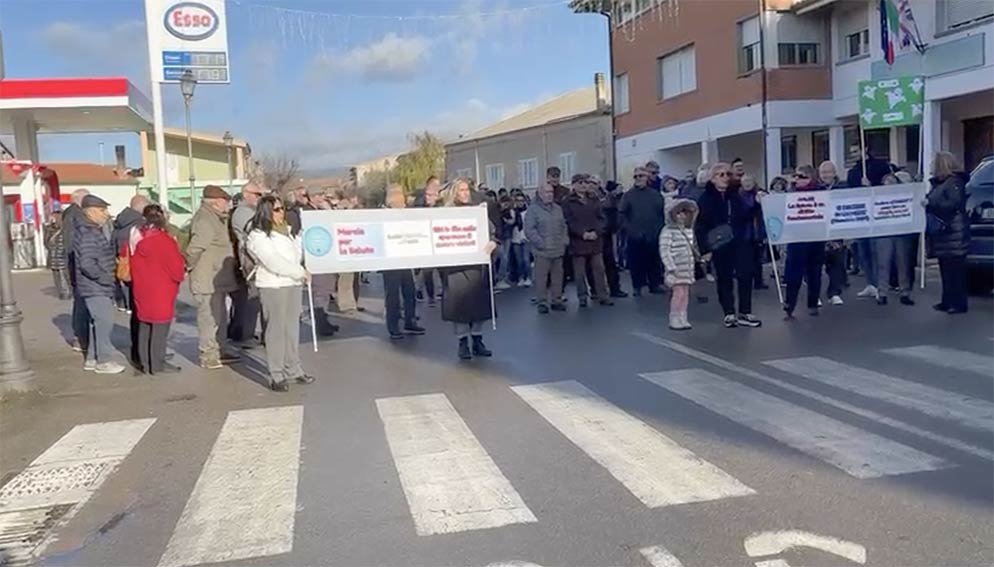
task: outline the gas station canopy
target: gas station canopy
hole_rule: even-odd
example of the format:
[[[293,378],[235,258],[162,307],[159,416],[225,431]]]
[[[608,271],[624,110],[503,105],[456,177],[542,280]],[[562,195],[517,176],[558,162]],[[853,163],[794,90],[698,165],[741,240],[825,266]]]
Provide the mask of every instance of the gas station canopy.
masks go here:
[[[152,104],[138,89],[125,78],[114,77],[110,78],[0,79],[0,134],[16,133],[18,123],[31,123],[37,133],[78,133],[115,131],[128,132],[139,132],[151,129],[152,113]]]

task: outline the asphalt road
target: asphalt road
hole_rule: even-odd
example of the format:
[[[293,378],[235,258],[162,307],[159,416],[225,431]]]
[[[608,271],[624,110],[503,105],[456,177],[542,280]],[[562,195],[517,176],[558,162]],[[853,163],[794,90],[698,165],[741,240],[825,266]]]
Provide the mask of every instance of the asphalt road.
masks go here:
[[[376,317],[377,301],[364,321],[343,321],[343,337],[323,342],[316,354],[305,348],[305,365],[319,380],[285,394],[272,394],[251,380],[250,364],[210,374],[197,370],[150,384],[128,376],[96,401],[64,399],[76,424],[99,424],[58,441],[73,426],[63,419],[39,432],[28,472],[69,463],[84,476],[53,520],[43,562],[48,565],[190,565],[230,561],[229,565],[478,566],[503,563],[574,566],[874,565],[883,566],[991,565],[994,561],[994,319],[991,298],[974,298],[970,314],[953,317],[931,311],[935,289],[919,295],[917,307],[881,306],[855,299],[856,281],[844,305],[782,323],[774,289],[756,293],[762,329],[723,329],[712,289],[710,303],[691,305],[692,332],[670,332],[665,325],[667,296],[622,300],[614,308],[596,307],[540,316],[528,302],[526,290],[514,289],[498,297],[499,330],[486,332],[493,359],[457,362],[454,337],[437,310],[420,305],[428,335],[391,344]],[[183,366],[194,352],[193,330],[184,322],[175,336]],[[0,497],[0,528],[11,527],[10,490]],[[94,464],[104,467],[87,477],[76,469]]]

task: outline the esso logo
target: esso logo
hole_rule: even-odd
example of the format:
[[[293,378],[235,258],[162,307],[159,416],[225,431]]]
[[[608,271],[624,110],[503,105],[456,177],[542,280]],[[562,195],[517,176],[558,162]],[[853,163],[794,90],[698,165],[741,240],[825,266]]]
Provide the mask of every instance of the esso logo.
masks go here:
[[[197,2],[183,2],[174,5],[166,10],[164,21],[165,29],[172,35],[180,39],[190,41],[198,41],[212,36],[219,26],[219,19],[216,12],[208,6]]]

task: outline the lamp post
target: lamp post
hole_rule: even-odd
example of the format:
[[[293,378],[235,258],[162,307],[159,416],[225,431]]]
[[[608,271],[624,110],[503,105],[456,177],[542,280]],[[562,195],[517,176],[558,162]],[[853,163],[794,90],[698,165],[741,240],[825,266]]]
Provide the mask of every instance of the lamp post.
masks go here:
[[[233,191],[232,188],[233,178],[232,163],[233,141],[233,137],[229,131],[225,131],[222,139],[226,148],[227,156],[228,184],[228,191],[230,195]]]
[[[10,235],[6,209],[0,185],[0,396],[7,392],[27,391],[33,389],[33,373],[27,360],[20,328],[22,318],[21,313],[17,307],[14,295],[11,268]]]
[[[191,70],[186,69],[180,77],[180,86],[185,104],[186,132],[188,155],[188,164],[191,202],[190,210],[191,214],[195,212],[195,178],[192,139],[191,114],[191,105],[197,81]]]

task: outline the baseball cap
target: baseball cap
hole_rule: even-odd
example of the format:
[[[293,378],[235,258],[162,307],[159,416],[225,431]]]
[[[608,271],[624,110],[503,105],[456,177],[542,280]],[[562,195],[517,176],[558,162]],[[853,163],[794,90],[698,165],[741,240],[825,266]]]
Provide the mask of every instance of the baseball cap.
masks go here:
[[[111,205],[109,203],[99,197],[95,195],[90,194],[83,197],[81,204],[81,208],[85,209],[88,208],[107,208]]]

